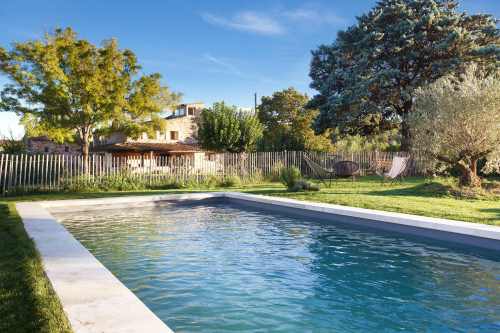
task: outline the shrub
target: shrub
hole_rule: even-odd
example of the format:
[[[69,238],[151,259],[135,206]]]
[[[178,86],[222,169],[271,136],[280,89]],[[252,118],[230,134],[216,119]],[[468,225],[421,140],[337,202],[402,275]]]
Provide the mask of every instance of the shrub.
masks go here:
[[[281,181],[281,179],[280,170],[284,167],[283,163],[279,162],[274,162],[270,169],[270,172],[265,176],[265,180],[270,182]]]
[[[262,169],[255,169],[251,176],[249,177],[248,182],[253,184],[257,184],[261,183],[265,181],[265,177],[262,171]]]
[[[319,191],[320,190],[317,186],[313,184],[309,181],[303,180],[298,180],[290,190],[292,191],[299,192],[315,191]]]
[[[300,171],[297,167],[293,166],[289,168],[283,167],[281,170],[281,182],[289,189],[293,188],[296,182],[300,179],[301,175]]]
[[[205,176],[203,178],[202,185],[207,188],[213,188],[219,186],[220,182],[220,179],[216,176],[212,174],[211,175]]]
[[[226,177],[223,181],[221,181],[219,186],[224,187],[235,187],[240,185],[241,183],[241,181],[239,177],[235,176],[228,176],[230,177]]]

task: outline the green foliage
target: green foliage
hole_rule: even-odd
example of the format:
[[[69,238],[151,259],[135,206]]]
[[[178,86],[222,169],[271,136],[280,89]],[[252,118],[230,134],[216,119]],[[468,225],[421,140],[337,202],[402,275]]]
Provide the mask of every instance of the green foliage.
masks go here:
[[[293,188],[297,181],[301,178],[301,173],[300,171],[297,167],[293,166],[288,168],[284,167],[281,170],[281,180],[282,184],[286,186],[288,190],[289,189]]]
[[[403,151],[408,148],[409,133],[406,117],[412,109],[416,88],[424,86],[445,75],[463,70],[464,66],[473,61],[485,69],[491,70],[500,66],[500,31],[497,25],[498,20],[491,18],[491,14],[478,14],[456,13],[459,3],[455,1],[425,0],[382,0],[376,2],[376,6],[369,12],[357,17],[357,23],[337,33],[337,37],[331,45],[322,45],[312,52],[312,58],[310,70],[311,88],[316,89],[319,93],[312,98],[306,107],[321,110],[313,127],[319,133],[331,128],[339,128],[342,133],[358,133],[364,135],[382,132],[401,126]]]
[[[181,94],[168,92],[170,88],[160,83],[161,75],[156,73],[134,79],[140,69],[135,54],[128,50],[120,50],[115,38],[106,40],[98,47],[81,38],[70,27],[63,30],[59,28],[44,34],[42,41],[28,41],[23,44],[14,42],[12,51],[8,52],[0,45],[0,73],[9,77],[13,83],[7,84],[1,94],[0,111],[12,111],[25,116],[24,123],[30,125],[32,131],[47,135],[59,142],[73,140],[73,136],[77,136],[85,157],[88,155],[88,148],[95,131],[106,133],[115,129],[123,130],[129,134],[137,134],[144,131],[151,131],[153,127],[160,130],[165,130],[165,120],[160,121],[157,115],[174,106],[180,101]]]
[[[265,180],[271,182],[281,182],[281,170],[283,169],[284,165],[282,162],[273,162],[273,163],[270,168],[269,173],[265,176]]]
[[[254,184],[258,184],[263,182],[266,180],[264,175],[262,169],[258,168],[256,168],[251,175],[248,180],[249,183]]]
[[[16,137],[13,133],[11,130],[9,136],[4,135],[0,132],[0,152],[2,152],[6,154],[16,154],[25,153],[26,151],[26,141],[24,140],[20,137]]]
[[[0,152],[2,152],[6,154],[16,154],[25,153],[26,149],[26,145],[25,141],[21,140],[0,140]]]
[[[242,110],[238,111],[236,106],[228,107],[224,101],[220,103],[214,103],[212,109],[205,109],[198,118],[198,142],[202,148],[209,150],[222,151],[226,150],[230,152],[243,152],[250,151],[259,137],[261,136],[263,127],[259,122],[255,113]]]
[[[312,183],[310,181],[304,180],[298,180],[294,185],[290,190],[290,191],[297,192],[319,191],[321,189]]]
[[[334,151],[373,151],[377,150],[382,151],[392,151],[396,152],[400,150],[401,135],[397,129],[392,130],[375,135],[370,135],[362,136],[358,134],[353,135],[345,134],[340,134],[338,129],[335,129],[330,137],[334,143]]]
[[[447,166],[455,166],[461,171],[460,184],[465,186],[480,187],[481,181],[477,174],[477,163],[481,158],[488,157],[483,172],[500,171],[500,99],[500,73],[488,75],[478,69],[474,64],[467,68],[465,73],[459,76],[449,75],[438,80],[424,89],[416,89],[415,108],[408,118],[408,122],[412,128],[413,147],[419,154],[420,162],[424,170],[435,170],[440,163],[443,169]]]
[[[332,146],[327,133],[320,135],[315,135],[311,127],[314,117],[320,113],[316,110],[306,110],[305,106],[309,98],[307,94],[303,95],[291,87],[280,92],[275,92],[272,97],[262,96],[258,116],[260,121],[264,126],[263,137],[259,145],[259,151],[324,151],[331,150]]]
[[[229,177],[225,177],[224,180],[219,183],[219,186],[222,187],[236,187],[240,185],[241,185],[242,182],[240,178],[236,176],[227,176]]]

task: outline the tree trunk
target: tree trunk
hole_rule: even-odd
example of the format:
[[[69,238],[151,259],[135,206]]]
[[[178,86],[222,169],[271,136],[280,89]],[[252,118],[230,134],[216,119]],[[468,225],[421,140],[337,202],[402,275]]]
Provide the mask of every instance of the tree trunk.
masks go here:
[[[89,169],[88,157],[89,153],[89,142],[84,141],[82,144],[82,155],[83,169],[83,173],[84,175],[88,175]]]
[[[402,133],[401,146],[400,151],[401,151],[405,152],[410,150],[410,134],[409,127],[406,121],[403,121],[401,125],[401,135]]]
[[[482,184],[482,182],[476,171],[476,161],[470,163],[472,164],[470,165],[467,164],[462,160],[455,164],[461,171],[462,172],[462,176],[460,176],[459,181],[459,185],[469,187],[480,188]]]

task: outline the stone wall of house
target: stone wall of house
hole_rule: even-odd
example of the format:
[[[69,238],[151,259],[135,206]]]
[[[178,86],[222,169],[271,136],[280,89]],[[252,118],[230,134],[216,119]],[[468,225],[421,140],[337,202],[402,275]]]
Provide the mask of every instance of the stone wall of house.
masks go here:
[[[111,137],[106,140],[108,144],[109,143],[112,143],[123,142],[127,140],[127,136],[122,132],[112,132]]]
[[[69,144],[63,143],[65,144],[59,144],[55,142],[51,141],[31,141],[30,143],[29,152],[33,153],[37,153],[57,155],[66,155],[77,156],[81,155],[81,149],[79,145],[73,143]]]
[[[99,145],[123,142],[130,140],[142,141],[147,140],[158,140],[169,143],[179,142],[184,143],[197,143],[196,137],[198,129],[196,118],[202,113],[205,108],[205,102],[200,102],[198,103],[194,103],[182,104],[179,108],[174,111],[172,115],[166,118],[167,124],[167,133],[162,133],[157,130],[155,137],[148,137],[146,133],[144,133],[138,138],[132,138],[128,137],[122,132],[113,132],[110,137],[95,141],[94,145]]]
[[[167,119],[167,132],[160,136],[156,139],[165,140],[168,142],[174,142],[197,143],[196,136],[198,128],[196,121],[196,117],[191,115],[188,115],[179,117]]]

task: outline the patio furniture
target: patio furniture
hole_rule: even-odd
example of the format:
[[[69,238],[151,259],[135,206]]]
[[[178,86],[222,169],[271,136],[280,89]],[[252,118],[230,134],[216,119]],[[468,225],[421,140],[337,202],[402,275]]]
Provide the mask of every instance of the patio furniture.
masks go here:
[[[357,163],[350,161],[342,161],[335,163],[336,164],[332,167],[332,171],[336,178],[336,184],[338,184],[338,178],[352,178],[352,184],[356,183],[355,182],[355,175],[360,169],[359,165]]]
[[[410,157],[404,157],[394,156],[392,164],[390,171],[382,174],[375,170],[375,174],[382,178],[381,185],[384,185],[386,180],[387,181],[391,182],[390,186],[391,185],[397,182],[404,186],[404,181],[403,174],[405,170]]]
[[[324,168],[320,166],[311,160],[306,156],[304,154],[304,159],[306,162],[317,175],[318,173],[320,180],[318,181],[318,185],[322,180],[325,185],[325,186],[330,187],[331,185],[331,175],[332,171]],[[328,186],[324,180],[324,178],[329,175],[330,175],[330,186]]]

